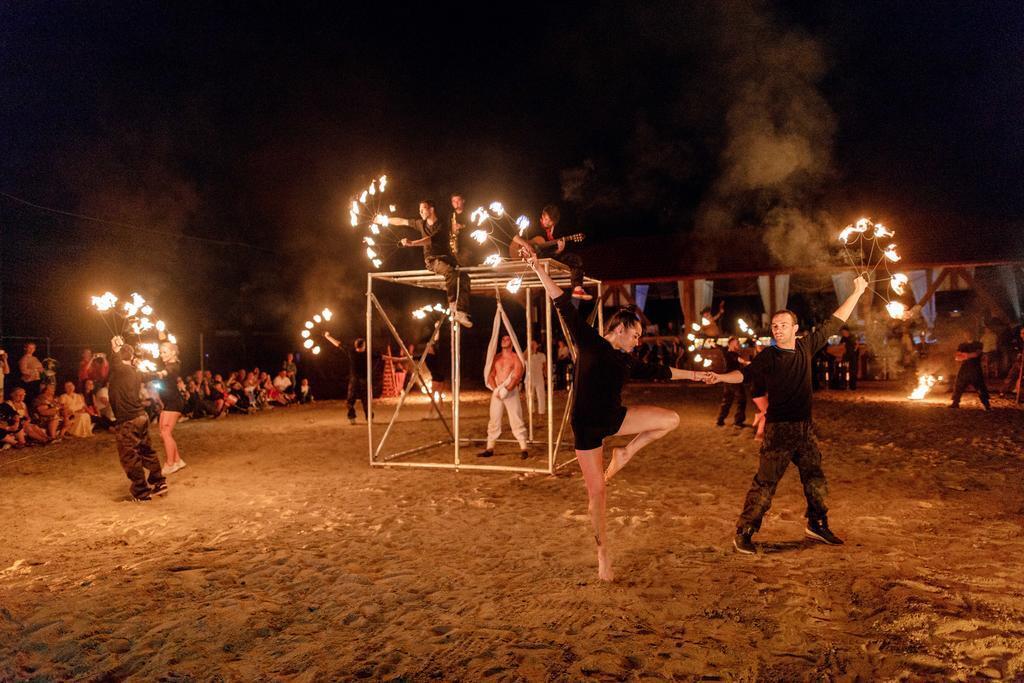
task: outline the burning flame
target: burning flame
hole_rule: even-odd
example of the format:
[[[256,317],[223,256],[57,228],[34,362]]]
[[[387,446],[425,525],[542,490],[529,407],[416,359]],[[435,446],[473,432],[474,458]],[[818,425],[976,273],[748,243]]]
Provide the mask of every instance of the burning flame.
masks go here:
[[[380,268],[383,262],[379,259],[373,259],[372,262],[375,268]]]
[[[909,280],[908,276],[902,273],[894,273],[890,280],[890,288],[898,295],[902,295]]]
[[[886,248],[883,254],[888,260],[892,262],[896,262],[900,261],[900,256],[896,252],[896,244],[889,244]]]
[[[876,223],[874,229],[874,238],[894,237],[895,233],[887,228],[887,227],[880,223]]]
[[[301,330],[301,335],[304,339],[308,339],[309,338],[311,333],[308,329],[305,329]]]
[[[91,298],[91,305],[95,307],[98,311],[103,312],[107,311],[114,307],[118,300],[114,294],[108,291],[98,297],[93,295]]]
[[[524,215],[520,215],[515,222],[518,227],[520,236],[530,227],[530,221],[528,217]]]
[[[504,208],[502,202],[494,201],[489,206],[489,210],[497,216],[500,217],[504,214]]]
[[[520,275],[509,280],[506,285],[506,290],[513,294],[518,292],[522,284],[522,278]]]
[[[696,323],[692,323],[691,325],[691,329],[695,332],[699,332],[701,328],[701,326],[700,325]]]
[[[484,261],[484,265],[495,267],[501,264],[502,260],[500,255],[497,252],[486,257]]]
[[[479,226],[483,225],[483,223],[487,220],[488,216],[486,211],[483,207],[479,207],[471,213],[471,219]]]
[[[323,319],[326,321],[330,321],[333,316],[333,312],[328,308],[324,308],[322,312]]]
[[[906,306],[901,302],[897,301],[893,301],[886,304],[886,309],[892,319],[903,319],[906,312]]]
[[[489,234],[484,230],[476,230],[470,233],[471,238],[478,242],[478,243],[483,244],[486,240]]]
[[[871,227],[871,222],[869,218],[860,218],[854,226],[854,231],[860,233],[864,233]]]
[[[937,382],[943,379],[941,376],[936,376],[928,374],[918,375],[918,382],[917,386],[907,398],[911,400],[923,400],[924,398]]]
[[[851,236],[855,231],[855,228],[852,226],[848,226],[842,230],[839,236],[839,240],[843,242],[844,244],[848,244]]]
[[[303,343],[304,348],[309,349],[313,347],[314,343],[312,339],[307,338]]]
[[[318,355],[321,351],[321,347],[317,345],[313,347],[312,352],[314,355]]]

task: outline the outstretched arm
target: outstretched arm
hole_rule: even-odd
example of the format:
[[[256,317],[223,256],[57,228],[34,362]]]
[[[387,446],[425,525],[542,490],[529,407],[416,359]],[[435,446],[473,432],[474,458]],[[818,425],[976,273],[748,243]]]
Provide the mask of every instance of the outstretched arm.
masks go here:
[[[867,280],[862,276],[858,276],[854,281],[854,291],[836,310],[833,315],[845,322],[848,320],[861,296],[867,288]]]
[[[538,267],[536,256],[534,255],[526,259],[527,263],[537,275],[544,287],[548,295],[552,299],[556,299],[564,293],[562,289],[552,280],[546,269]]]
[[[324,331],[323,335],[327,341],[328,341],[332,344],[337,348],[341,348],[341,342],[335,338],[328,332]]]

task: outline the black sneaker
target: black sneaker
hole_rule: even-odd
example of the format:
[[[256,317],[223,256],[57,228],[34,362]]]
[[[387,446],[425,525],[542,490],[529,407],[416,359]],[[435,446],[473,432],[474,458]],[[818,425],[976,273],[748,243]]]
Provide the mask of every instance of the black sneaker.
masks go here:
[[[520,459],[525,460],[529,458],[529,454],[528,450],[522,450],[520,453]]]
[[[149,493],[150,496],[161,496],[166,495],[168,491],[168,487],[165,480],[161,482],[153,485]]]
[[[841,545],[845,542],[834,534],[829,528],[827,521],[818,522],[809,520],[805,532],[806,536],[830,545]]]
[[[348,420],[350,425],[356,425],[357,423],[356,418],[354,417],[349,417]]]
[[[489,458],[493,456],[494,454],[493,450],[489,449],[487,449],[477,454],[477,457],[485,458]]]
[[[132,493],[130,497],[131,501],[136,502],[148,502],[152,500],[151,496],[148,490],[147,491],[137,494]]]
[[[756,554],[756,548],[751,539],[752,533],[740,531],[734,537],[733,543],[735,550],[743,554]]]

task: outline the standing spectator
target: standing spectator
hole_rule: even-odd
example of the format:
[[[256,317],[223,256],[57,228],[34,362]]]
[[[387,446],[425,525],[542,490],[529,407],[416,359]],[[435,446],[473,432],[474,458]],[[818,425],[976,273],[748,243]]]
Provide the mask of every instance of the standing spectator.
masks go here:
[[[77,377],[77,387],[80,389],[84,388],[85,381],[89,379],[92,371],[93,353],[90,348],[85,348],[82,352],[81,359],[79,365]]]
[[[25,391],[25,398],[31,405],[40,392],[41,378],[43,367],[39,359],[35,357],[36,343],[29,342],[24,345],[24,353],[19,362],[19,368],[21,384]]]
[[[1008,352],[1010,355],[1010,369],[1007,374],[1000,392],[1002,398],[1008,392],[1013,392],[1016,398],[1022,375],[1022,363],[1024,363],[1024,327],[1020,327],[1018,334],[1008,346]],[[1024,393],[1020,395],[1024,399]]]
[[[10,373],[10,368],[6,351],[0,347],[0,403],[3,403],[6,397],[4,390],[5,382],[5,376]]]
[[[532,339],[530,343],[531,353],[529,362],[528,375],[532,391],[535,393],[537,405],[537,412],[541,415],[545,415],[547,406],[546,389],[546,365],[547,359],[545,354],[540,351],[541,346],[538,340]]]
[[[64,392],[58,399],[63,411],[66,427],[66,433],[74,437],[87,437],[92,435],[93,427],[91,416],[86,405],[84,395],[76,392],[75,382],[67,381],[64,385]]]
[[[570,349],[564,340],[558,339],[556,342],[556,374],[555,389],[566,389],[571,380],[573,375],[572,366],[572,359]]]
[[[982,345],[979,341],[973,340],[971,332],[965,330],[961,333],[963,341],[958,347],[955,358],[960,365],[956,377],[952,401],[950,408],[958,408],[963,393],[970,385],[977,389],[981,401],[986,411],[991,410],[988,392],[981,364]]]
[[[39,426],[45,429],[50,440],[56,442],[63,438],[66,423],[64,419],[62,407],[55,397],[54,385],[48,383],[42,386],[41,392],[36,398],[33,404],[35,419]]]
[[[848,379],[847,388],[851,390],[856,390],[859,371],[859,344],[856,338],[852,335],[848,326],[844,325],[840,329],[840,343],[843,347],[843,358],[846,364],[849,376]]]
[[[723,394],[717,419],[715,425],[722,427],[732,408],[733,402],[737,402],[737,408],[734,420],[735,427],[743,427],[745,423],[746,407],[748,392],[748,383],[746,381],[736,384],[724,383],[723,388]],[[727,349],[724,354],[725,362],[725,373],[740,370],[742,366],[750,364],[739,355],[739,340],[735,337],[729,337]]]
[[[120,463],[131,484],[130,494],[133,500],[140,502],[151,500],[153,495],[163,495],[167,493],[167,485],[158,459],[150,446],[149,431],[149,420],[141,402],[142,380],[147,379],[133,366],[134,352],[132,346],[124,344],[122,337],[116,336],[112,340],[114,355],[110,370],[109,392],[111,404],[117,420],[116,442]],[[147,484],[146,469],[149,473]]]
[[[288,377],[291,382],[291,386],[293,387],[297,385],[297,365],[295,362],[295,358],[293,353],[288,353],[284,362],[282,368],[287,374]]]

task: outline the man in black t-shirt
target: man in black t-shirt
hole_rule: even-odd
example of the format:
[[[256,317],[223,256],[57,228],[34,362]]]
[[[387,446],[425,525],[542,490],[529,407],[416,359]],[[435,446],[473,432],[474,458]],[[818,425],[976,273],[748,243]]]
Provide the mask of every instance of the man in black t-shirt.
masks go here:
[[[450,230],[447,224],[438,218],[434,202],[430,200],[422,200],[419,205],[420,219],[409,219],[392,217],[387,219],[390,225],[406,226],[418,229],[422,237],[412,240],[403,237],[399,243],[403,246],[422,246],[424,251],[424,261],[427,269],[444,277],[447,295],[454,320],[465,327],[473,327],[468,314],[470,291],[470,277],[465,273],[461,272],[457,261],[451,250],[450,237]]]
[[[745,423],[745,413],[748,390],[748,385],[745,381],[738,384],[725,383],[723,387],[723,395],[718,416],[715,424],[720,427],[724,425],[734,401],[738,403],[734,421],[735,427],[743,427]],[[739,355],[739,339],[732,336],[728,341],[727,349],[724,354],[725,360],[725,373],[740,370],[742,366],[750,364]]]
[[[571,250],[570,243],[563,239],[568,233],[559,227],[560,211],[556,205],[546,205],[542,211],[539,226],[531,226],[522,237],[516,236],[512,241],[531,254],[535,254],[539,258],[551,258],[564,264],[570,268],[571,296],[576,299],[589,300],[593,297],[583,289],[584,272],[582,258]],[[547,242],[555,242],[544,246],[540,246]]]
[[[958,408],[963,393],[969,386],[973,386],[977,389],[979,397],[986,411],[991,410],[989,395],[981,365],[981,359],[983,348],[981,342],[973,339],[971,334],[965,330],[963,334],[963,341],[958,347],[955,358],[960,364],[956,377],[952,399],[951,408]]]
[[[759,467],[748,492],[737,525],[734,547],[741,553],[752,554],[756,551],[751,539],[769,508],[778,483],[791,460],[798,467],[807,502],[806,536],[835,546],[844,542],[829,529],[825,501],[827,485],[811,420],[812,388],[811,377],[813,356],[851,315],[857,302],[867,287],[866,279],[859,275],[854,281],[854,292],[840,306],[829,321],[803,338],[797,339],[797,318],[791,311],[781,310],[773,314],[771,328],[777,345],[760,352],[748,366],[725,374],[708,373],[707,383],[726,382],[736,384],[756,378],[764,382],[770,399],[766,417],[767,425],[760,451]]]

